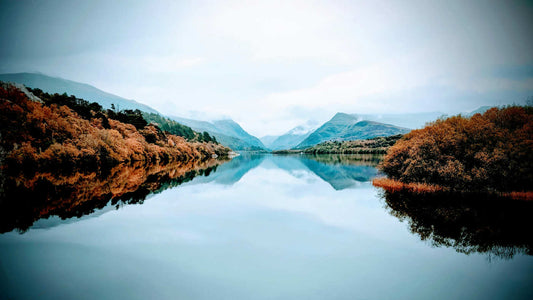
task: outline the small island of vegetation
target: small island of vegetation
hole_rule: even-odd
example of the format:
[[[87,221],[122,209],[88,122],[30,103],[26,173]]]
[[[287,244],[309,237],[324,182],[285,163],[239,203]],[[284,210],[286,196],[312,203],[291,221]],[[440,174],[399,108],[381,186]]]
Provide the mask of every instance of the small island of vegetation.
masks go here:
[[[378,178],[373,181],[375,186],[383,187],[388,191],[407,190],[418,193],[443,191],[447,192],[492,193],[517,199],[533,199],[533,173],[533,108],[529,106],[510,106],[503,108],[493,108],[482,114],[476,114],[469,118],[456,116],[436,121],[422,129],[411,131],[389,149],[380,167],[389,178]]]

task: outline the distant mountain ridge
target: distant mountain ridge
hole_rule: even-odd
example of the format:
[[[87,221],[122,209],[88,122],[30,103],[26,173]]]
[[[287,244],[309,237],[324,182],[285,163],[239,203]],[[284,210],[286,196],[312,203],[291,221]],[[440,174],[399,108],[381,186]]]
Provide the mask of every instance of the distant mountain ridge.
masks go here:
[[[275,138],[267,147],[272,150],[290,149],[296,146],[308,137],[312,132],[313,131],[309,131],[309,132],[301,134],[297,134],[291,133],[289,132],[283,135],[276,137]]]
[[[293,128],[284,134],[279,136],[269,136],[261,138],[263,142],[269,149],[274,150],[281,150],[290,149],[296,146],[304,140],[318,127],[314,121],[311,121],[306,124],[297,126]]]
[[[269,149],[273,149],[271,147],[272,143],[280,136],[274,135],[267,135],[265,136],[259,137],[260,141]]]
[[[363,139],[396,134],[406,132],[410,129],[422,128],[428,123],[446,115],[440,112],[409,113],[405,114],[350,114],[339,112],[329,121],[323,124],[327,124],[326,128],[319,128],[316,126],[310,130],[305,126],[299,126],[280,136],[266,136],[261,139],[269,149],[274,150],[302,149],[308,147],[314,146],[319,143],[331,140],[342,140]],[[353,126],[360,121],[367,121],[367,123],[361,123],[357,126]],[[299,130],[303,128],[308,130]]]
[[[103,91],[90,85],[56,77],[49,76],[38,73],[10,73],[8,74],[0,74],[0,81],[9,82],[14,82],[19,83],[31,88],[38,88],[44,91],[43,92],[73,95],[91,102],[97,102],[105,108],[110,109],[113,103],[117,109],[131,109],[133,110],[138,109],[142,111],[154,113],[159,113],[154,109],[146,105],[133,100],[126,99]]]
[[[254,151],[261,150],[265,150],[268,148],[256,137],[251,135],[242,128],[239,124],[234,121],[229,119],[213,121],[213,122],[195,120],[174,116],[169,116],[171,119],[188,126],[197,131],[206,131],[213,136],[222,144],[235,150]]]
[[[412,129],[419,129],[424,127],[429,122],[435,121],[439,118],[448,116],[444,113],[436,111],[432,112],[413,113],[391,114],[349,114],[361,121],[364,120],[379,122],[379,123],[392,124],[396,126]]]
[[[337,113],[332,119],[325,123],[311,134],[295,147],[297,149],[304,149],[329,140],[339,140],[344,141],[349,140],[366,139],[381,136],[386,136],[400,134],[404,134],[410,131],[410,129],[368,120],[361,120],[359,116],[342,113]]]

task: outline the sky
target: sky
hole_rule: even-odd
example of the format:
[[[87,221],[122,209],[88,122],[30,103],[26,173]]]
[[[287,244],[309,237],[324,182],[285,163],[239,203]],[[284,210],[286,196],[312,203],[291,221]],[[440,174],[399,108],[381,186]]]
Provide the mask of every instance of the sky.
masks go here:
[[[207,120],[231,118],[255,136],[282,134],[294,127],[312,120],[324,122],[338,112],[376,114],[437,111],[451,113],[470,111],[484,105],[525,104],[528,97],[533,97],[533,1],[312,1],[75,1],[28,1],[0,0],[0,73],[37,72],[90,84],[105,91],[146,104],[165,114]]]

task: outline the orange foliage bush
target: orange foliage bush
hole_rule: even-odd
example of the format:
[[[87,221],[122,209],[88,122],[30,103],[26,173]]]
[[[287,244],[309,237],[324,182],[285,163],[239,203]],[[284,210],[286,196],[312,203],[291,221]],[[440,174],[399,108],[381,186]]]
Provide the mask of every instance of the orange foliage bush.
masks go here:
[[[482,114],[477,114],[469,118],[456,116],[434,122],[422,129],[412,131],[390,148],[380,166],[381,170],[391,178],[406,183],[420,183],[438,185],[456,191],[527,191],[533,188],[533,109],[529,107],[512,106],[504,108],[493,108]]]
[[[204,160],[216,155],[223,156],[228,153],[229,149],[217,144],[209,143],[190,143],[180,137],[165,133],[153,125],[149,125],[139,131],[132,125],[109,119],[109,129],[104,129],[100,118],[86,119],[82,118],[75,112],[66,106],[59,107],[54,104],[47,106],[41,103],[30,100],[25,94],[14,86],[4,85],[0,87],[0,145],[4,150],[3,156],[7,164],[19,168],[33,169],[38,168],[51,168],[96,167],[104,165],[111,166],[123,162],[132,162],[136,161],[157,162]]]

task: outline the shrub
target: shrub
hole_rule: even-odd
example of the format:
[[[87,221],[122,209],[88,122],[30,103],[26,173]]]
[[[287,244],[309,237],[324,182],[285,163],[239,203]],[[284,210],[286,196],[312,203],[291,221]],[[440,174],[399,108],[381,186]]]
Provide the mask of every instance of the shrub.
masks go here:
[[[523,191],[533,188],[533,116],[531,107],[510,106],[503,108],[493,108],[482,114],[477,114],[468,119],[459,115],[442,120],[438,120],[422,129],[413,131],[406,135],[392,147],[388,151],[380,167],[390,178],[407,183],[419,183],[434,184],[460,191],[464,190],[483,191]]]

